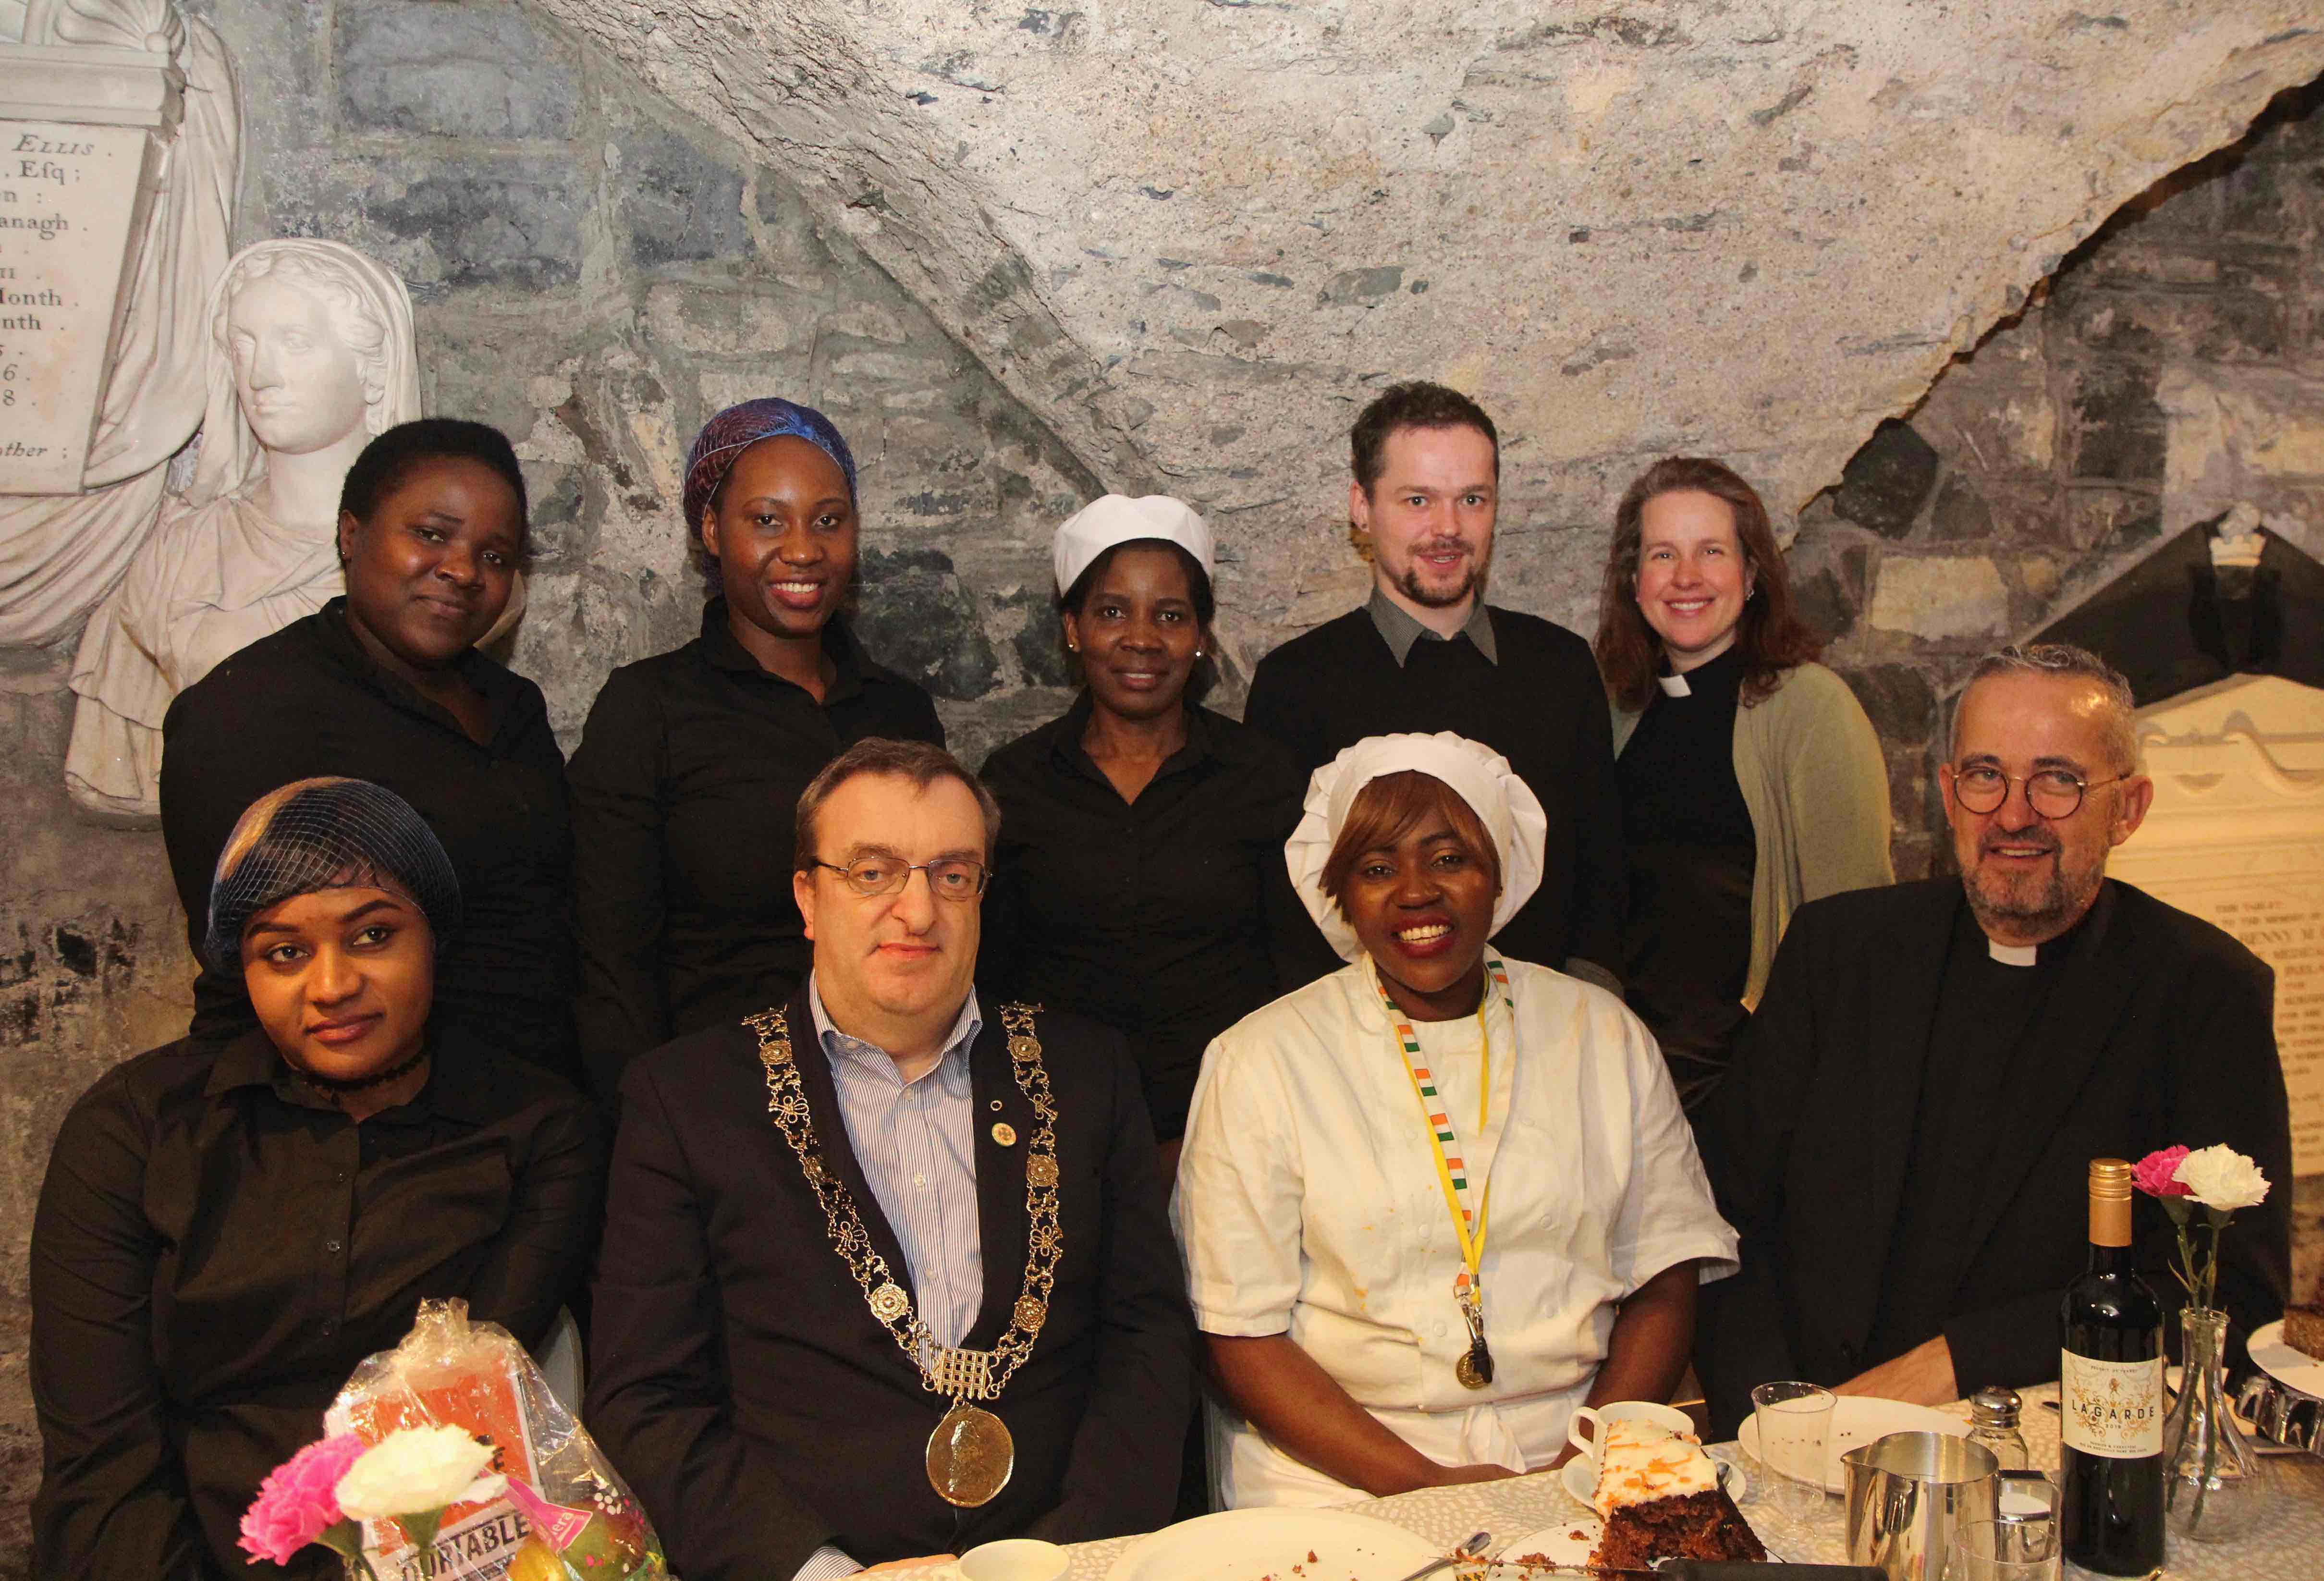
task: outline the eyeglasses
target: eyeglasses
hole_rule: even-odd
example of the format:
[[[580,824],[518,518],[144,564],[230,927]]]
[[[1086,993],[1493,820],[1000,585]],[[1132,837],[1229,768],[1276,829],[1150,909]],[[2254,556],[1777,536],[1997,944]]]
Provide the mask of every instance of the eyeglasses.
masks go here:
[[[868,898],[896,894],[906,887],[911,872],[925,872],[931,893],[940,899],[964,902],[976,900],[986,891],[991,871],[981,863],[964,858],[942,858],[925,864],[907,864],[890,856],[866,856],[844,866],[818,860],[811,864],[838,873],[855,893]]]
[[[1993,766],[1979,764],[1956,770],[1953,780],[1953,797],[1965,810],[1980,815],[1995,812],[2006,801],[2012,782],[2024,784],[2028,804],[2036,814],[2050,819],[2068,819],[2078,811],[2089,789],[2116,782],[2127,777],[2123,774],[2092,781],[2063,769],[2043,769],[2024,776],[2012,776]]]

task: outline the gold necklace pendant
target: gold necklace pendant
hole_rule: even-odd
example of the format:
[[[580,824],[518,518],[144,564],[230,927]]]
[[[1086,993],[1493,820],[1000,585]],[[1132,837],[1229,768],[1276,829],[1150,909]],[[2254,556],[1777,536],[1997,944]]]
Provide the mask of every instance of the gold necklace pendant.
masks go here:
[[[987,1503],[1006,1487],[1014,1471],[1013,1437],[996,1415],[956,1398],[928,1438],[926,1461],[929,1483],[938,1495],[955,1507],[974,1508]]]
[[[1494,1364],[1489,1348],[1481,1338],[1477,1338],[1455,1364],[1456,1377],[1463,1387],[1472,1390],[1481,1390],[1490,1386],[1494,1376]]]

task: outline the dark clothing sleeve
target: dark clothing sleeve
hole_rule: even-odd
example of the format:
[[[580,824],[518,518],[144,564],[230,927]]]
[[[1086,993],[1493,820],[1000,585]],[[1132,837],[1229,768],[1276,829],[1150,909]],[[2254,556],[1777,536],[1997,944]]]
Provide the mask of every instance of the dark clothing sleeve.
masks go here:
[[[567,772],[574,796],[576,927],[580,947],[580,987],[576,1010],[582,1059],[592,1095],[609,1105],[617,1095],[622,1067],[630,1053],[660,1045],[672,1035],[662,956],[667,917],[666,815],[661,791],[667,777],[666,743],[653,690],[634,671],[615,671],[598,696]]]
[[[499,1322],[530,1351],[545,1340],[560,1308],[577,1299],[595,1245],[602,1213],[607,1145],[603,1121],[594,1109],[576,1101],[558,1108],[531,1138],[527,1155],[516,1164],[516,1182],[504,1226],[466,1282],[466,1298],[472,1320]]]
[[[1628,901],[1628,863],[1622,831],[1620,796],[1612,748],[1610,710],[1600,683],[1588,688],[1582,702],[1578,727],[1566,761],[1575,833],[1573,899],[1569,927],[1569,955],[1597,965],[1608,975],[1607,987],[1619,993]],[[1563,962],[1545,963],[1563,968]]]
[[[594,1298],[587,1421],[664,1534],[673,1574],[785,1581],[837,1531],[786,1484],[781,1456],[771,1445],[738,1433],[729,1415],[724,1317],[708,1224],[711,1204],[697,1191],[695,1172],[650,1071],[637,1069],[623,1081],[622,1115],[608,1188],[606,1224]]]
[[[1063,1544],[1153,1530],[1169,1522],[1175,1510],[1193,1393],[1194,1331],[1167,1208],[1169,1188],[1131,1066],[1119,1059],[1101,1216],[1105,1237],[1096,1373],[1086,1410],[1074,1438],[1057,1504],[1033,1523],[1027,1535]]]
[[[31,1382],[42,1428],[42,1478],[32,1512],[34,1573],[45,1577],[153,1577],[170,1581],[215,1576],[164,1420],[152,1326],[152,1290],[160,1242],[140,1209],[148,1130],[128,1106],[85,1099],[69,1113],[55,1145],[35,1216],[31,1258]]]

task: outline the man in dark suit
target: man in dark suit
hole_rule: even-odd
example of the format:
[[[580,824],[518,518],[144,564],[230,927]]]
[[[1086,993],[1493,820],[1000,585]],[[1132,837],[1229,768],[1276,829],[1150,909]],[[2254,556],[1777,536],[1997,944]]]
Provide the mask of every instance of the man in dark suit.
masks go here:
[[[2139,766],[2129,688],[2103,661],[2078,648],[2050,644],[1989,656],[1960,698],[1941,785],[1960,876],[1835,895],[1794,913],[1736,1065],[1711,1113],[1712,1169],[1725,1214],[1743,1232],[1743,1274],[1708,1290],[1696,1347],[1717,1432],[1732,1432],[1757,1382],[1798,1377],[1851,1392],[1938,1404],[1989,1384],[2023,1385],[2057,1377],[2062,1290],[2086,1265],[2086,1169],[2092,1157],[2138,1158],[2163,1146],[2227,1144],[2255,1158],[2275,1188],[2224,1236],[2219,1299],[2244,1331],[2280,1313],[2289,1284],[2291,1155],[2287,1099],[2273,1032],[2271,970],[2224,931],[2104,875],[2107,853],[2136,830],[2153,792]],[[2180,1292],[2164,1262],[2172,1238],[2163,1213],[2139,1207],[2144,1275],[2168,1305]]]
[[[815,952],[811,976],[788,1005],[680,1039],[635,1060],[626,1072],[595,1299],[587,1420],[657,1524],[675,1571],[693,1581],[814,1581],[1018,1534],[1070,1542],[1145,1530],[1171,1517],[1191,1400],[1192,1333],[1155,1144],[1135,1070],[1118,1035],[1065,1012],[981,1003],[973,987],[985,868],[1000,815],[989,794],[941,748],[874,739],[849,749],[821,772],[799,801],[795,890]]]
[[[1274,649],[1256,669],[1244,719],[1286,745],[1304,772],[1312,772],[1359,740],[1381,734],[1454,732],[1500,752],[1541,802],[1548,822],[1541,886],[1496,938],[1506,955],[1584,976],[1618,993],[1628,881],[1607,698],[1589,644],[1573,633],[1543,619],[1484,604],[1499,502],[1498,435],[1490,418],[1470,398],[1439,384],[1409,382],[1390,387],[1363,411],[1351,430],[1350,519],[1374,567],[1374,591],[1368,604]]]

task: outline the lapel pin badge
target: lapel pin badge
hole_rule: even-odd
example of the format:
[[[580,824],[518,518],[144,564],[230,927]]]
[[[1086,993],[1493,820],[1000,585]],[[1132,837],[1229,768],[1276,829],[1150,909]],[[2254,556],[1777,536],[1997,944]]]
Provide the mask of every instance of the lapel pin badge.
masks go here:
[[[1015,1128],[1006,1122],[998,1122],[991,1126],[991,1134],[996,1143],[1004,1148],[1015,1145],[1018,1139]]]

